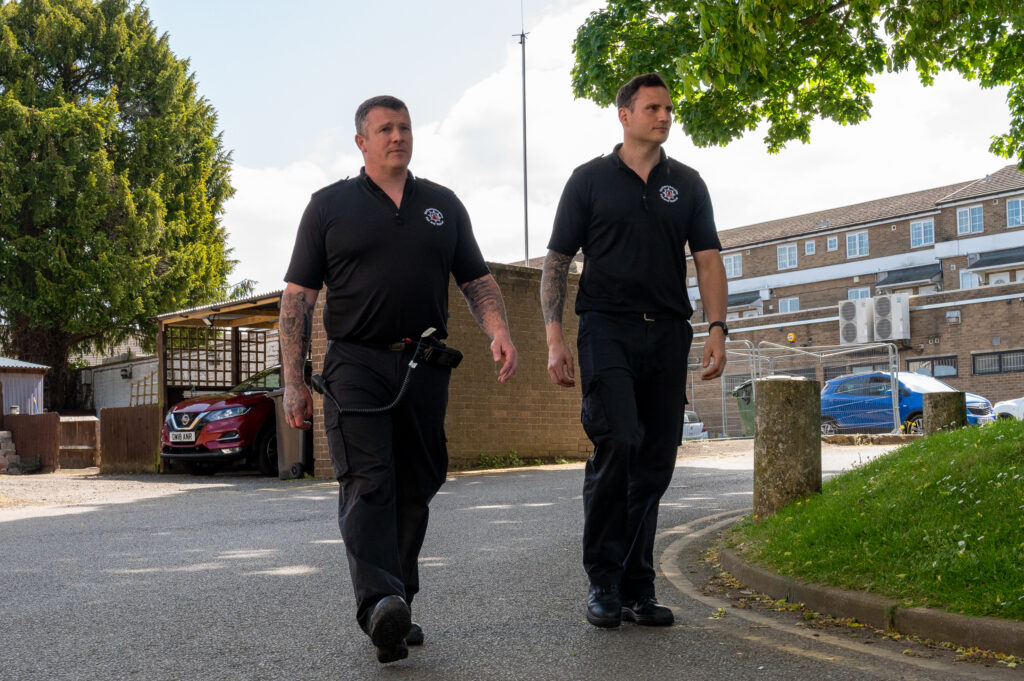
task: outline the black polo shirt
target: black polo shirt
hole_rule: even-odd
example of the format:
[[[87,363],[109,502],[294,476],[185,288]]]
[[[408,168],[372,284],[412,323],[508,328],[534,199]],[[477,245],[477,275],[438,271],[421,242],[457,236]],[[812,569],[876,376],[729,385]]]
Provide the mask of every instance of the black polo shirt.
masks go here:
[[[389,344],[406,337],[418,337],[427,327],[437,328],[439,337],[446,337],[449,274],[461,285],[489,273],[474,237],[467,210],[451,190],[408,173],[400,209],[362,170],[358,177],[341,180],[314,193],[302,216],[285,281],[316,290],[327,284],[324,324],[328,338],[374,344]]]
[[[662,149],[660,162],[652,169],[646,183],[618,157],[619,144],[610,155],[599,157],[577,168],[565,186],[556,213],[549,249],[572,257],[582,247],[584,263],[575,307],[577,314],[587,311],[661,313],[689,319],[693,311],[687,292],[685,245],[689,244],[691,252],[721,248],[714,221],[712,206],[706,185],[695,170],[666,156]]]

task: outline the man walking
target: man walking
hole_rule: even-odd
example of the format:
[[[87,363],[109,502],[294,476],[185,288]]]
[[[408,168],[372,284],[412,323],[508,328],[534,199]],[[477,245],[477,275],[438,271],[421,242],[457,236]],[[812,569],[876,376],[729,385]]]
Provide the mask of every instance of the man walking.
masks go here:
[[[340,484],[339,519],[357,604],[357,621],[376,646],[378,660],[384,663],[406,658],[409,644],[423,643],[423,629],[411,622],[410,605],[419,588],[417,561],[427,527],[430,501],[445,480],[448,462],[444,424],[451,368],[421,360],[411,369],[417,339],[431,327],[438,339],[446,338],[448,278],[453,275],[479,325],[490,338],[494,361],[502,363],[497,379],[503,383],[514,375],[519,357],[511,341],[502,295],[482,258],[465,208],[452,191],[408,172],[413,142],[409,110],[400,99],[384,95],[367,100],[357,108],[355,141],[365,162],[358,177],[342,180],[314,193],[302,217],[286,278],[287,285],[281,302],[280,331],[285,387],[284,406],[290,427],[308,428],[313,409],[311,393],[303,381],[303,364],[311,342],[312,314],[322,285],[327,287],[324,324],[329,341],[323,368],[325,384],[344,412],[329,397],[324,404],[324,419],[333,470]]]
[[[702,301],[710,323],[710,336],[704,347],[702,379],[718,378],[725,368],[727,285],[710,199],[698,172],[666,156],[662,146],[670,134],[672,104],[666,84],[657,74],[644,74],[624,85],[617,94],[618,117],[623,128],[623,141],[610,153],[575,169],[561,196],[543,269],[541,295],[549,351],[548,372],[557,386],[575,386],[573,357],[563,338],[562,319],[570,261],[581,247],[585,258],[575,308],[579,318],[577,345],[583,393],[582,423],[595,448],[585,471],[583,561],[590,582],[586,619],[597,627],[618,627],[623,619],[642,625],[671,625],[672,610],[657,603],[654,587],[653,549],[659,501],[670,483],[681,433],[688,352],[692,339],[684,246],[692,252]]]

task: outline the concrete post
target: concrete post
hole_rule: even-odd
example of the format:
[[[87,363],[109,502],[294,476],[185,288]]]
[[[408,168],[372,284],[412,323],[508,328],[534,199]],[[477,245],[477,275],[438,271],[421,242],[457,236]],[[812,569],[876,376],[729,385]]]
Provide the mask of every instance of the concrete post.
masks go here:
[[[936,392],[923,394],[924,434],[929,435],[940,431],[958,429],[968,425],[966,414],[966,397],[964,392]]]
[[[820,492],[822,484],[820,422],[820,382],[790,377],[771,377],[756,381],[754,457],[754,514],[760,518],[773,514],[791,502]]]

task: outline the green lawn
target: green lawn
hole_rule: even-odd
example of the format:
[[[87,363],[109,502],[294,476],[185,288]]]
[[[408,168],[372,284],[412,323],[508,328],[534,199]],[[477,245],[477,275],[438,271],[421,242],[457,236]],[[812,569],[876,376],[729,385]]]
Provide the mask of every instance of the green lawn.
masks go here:
[[[1024,620],[1024,422],[1003,421],[980,428],[975,427],[929,436],[826,482],[820,495],[795,503],[768,519],[747,518],[731,531],[727,541],[752,562],[807,581],[870,591],[902,600],[906,606],[932,606],[963,614]]]

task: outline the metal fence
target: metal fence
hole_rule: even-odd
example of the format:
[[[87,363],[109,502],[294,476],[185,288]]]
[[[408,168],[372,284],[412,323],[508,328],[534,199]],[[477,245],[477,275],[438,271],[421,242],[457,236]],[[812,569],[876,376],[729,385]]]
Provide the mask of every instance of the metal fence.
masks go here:
[[[822,387],[829,380],[843,376],[856,376],[856,380],[844,381],[841,388],[823,404],[823,432],[889,432],[901,430],[896,373],[898,369],[898,354],[894,345],[884,343],[835,346],[797,346],[763,341],[755,347],[747,341],[727,341],[727,371],[723,377],[709,381],[701,381],[703,342],[693,343],[688,360],[687,408],[695,411],[704,424],[709,437],[752,437],[754,433],[754,410],[756,402],[756,379],[776,375],[796,376],[818,381]]]

